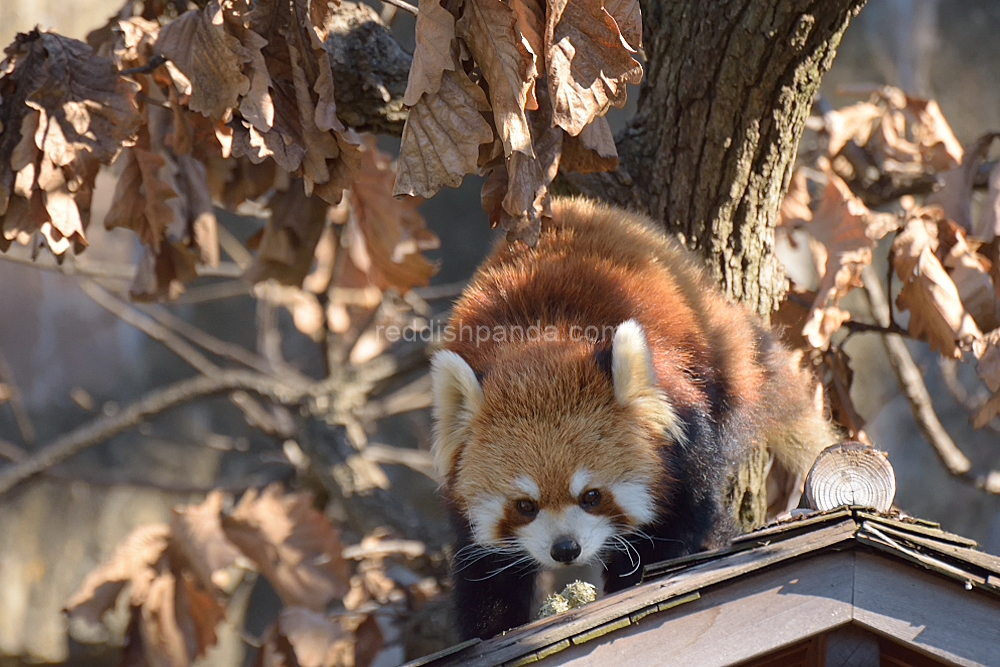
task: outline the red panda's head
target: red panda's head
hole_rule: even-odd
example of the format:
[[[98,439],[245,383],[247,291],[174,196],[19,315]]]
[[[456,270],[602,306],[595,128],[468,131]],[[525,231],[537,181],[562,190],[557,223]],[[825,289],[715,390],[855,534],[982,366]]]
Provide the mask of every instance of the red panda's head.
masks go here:
[[[469,520],[474,541],[484,547],[527,552],[538,564],[551,567],[593,561],[615,544],[615,538],[655,521],[661,504],[658,494],[665,486],[661,447],[684,438],[675,412],[658,387],[644,330],[632,319],[618,326],[611,345],[610,372],[595,359],[593,345],[583,341],[544,341],[500,348],[484,377],[480,378],[458,353],[451,351],[439,352],[432,361],[435,423],[434,459],[453,500]]]

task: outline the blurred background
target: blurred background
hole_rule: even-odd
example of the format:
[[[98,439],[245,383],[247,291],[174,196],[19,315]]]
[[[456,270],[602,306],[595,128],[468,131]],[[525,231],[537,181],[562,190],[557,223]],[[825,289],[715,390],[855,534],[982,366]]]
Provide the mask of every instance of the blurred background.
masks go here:
[[[0,665],[28,663],[104,664],[108,658],[77,643],[99,640],[86,629],[72,629],[70,641],[61,609],[82,580],[135,526],[169,520],[172,505],[200,502],[211,487],[238,491],[295,475],[295,455],[281,440],[248,427],[241,411],[223,397],[170,411],[104,444],[89,449],[0,498]],[[0,378],[17,391],[0,409],[0,439],[31,451],[101,414],[112,414],[151,389],[191,375],[190,369],[159,343],[80,293],[81,278],[0,257]],[[992,0],[871,0],[846,33],[836,62],[824,81],[824,96],[835,108],[857,101],[839,91],[858,83],[886,83],[937,101],[963,146],[1000,124],[1000,4]],[[889,453],[898,478],[897,504],[907,512],[979,541],[984,550],[1000,555],[1000,500],[952,479],[919,433],[876,335],[855,335],[847,346],[855,373],[853,396],[875,444]],[[275,323],[282,360],[306,376],[321,378],[322,356],[314,342],[297,330],[289,310],[264,304],[236,280],[222,277],[197,280],[178,301],[164,306],[169,312],[224,341],[259,350],[262,322]],[[440,249],[428,253],[441,267],[433,281],[447,296],[469,276],[495,239],[479,203],[480,180],[468,176],[460,189],[443,191],[420,208],[430,229],[440,238]],[[117,10],[121,0],[1,0],[0,45],[36,25],[81,39]],[[922,344],[910,342],[944,425],[978,469],[1000,468],[1000,435],[989,429],[974,432],[937,357]],[[427,518],[414,536],[439,554],[448,537],[434,493],[435,483],[416,464],[381,462],[392,491]],[[106,174],[99,178],[85,260],[115,266],[133,264],[139,250],[135,235],[124,230],[104,231],[100,222],[110,203],[115,178]],[[428,412],[419,409],[378,420],[368,441],[426,453],[430,437]],[[245,645],[238,631],[226,631],[204,664],[241,664]],[[264,223],[220,213],[220,222],[238,239],[246,239]],[[397,39],[407,52],[413,49],[413,19],[402,12],[392,23]],[[403,658],[403,640],[397,638],[394,651],[381,654],[378,665],[396,664]],[[124,293],[129,281],[110,277],[98,281],[112,293]],[[448,300],[425,291],[432,315],[447,308]],[[247,619],[247,630],[259,633],[271,619]],[[399,140],[382,137],[379,147],[391,153]],[[611,118],[614,128],[627,121],[628,108]],[[268,591],[252,590],[247,595],[267,596]]]

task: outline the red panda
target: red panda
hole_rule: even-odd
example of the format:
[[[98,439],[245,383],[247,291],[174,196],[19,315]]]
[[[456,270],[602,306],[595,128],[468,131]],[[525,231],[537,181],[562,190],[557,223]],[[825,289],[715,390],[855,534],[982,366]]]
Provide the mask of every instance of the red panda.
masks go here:
[[[643,565],[723,544],[737,533],[734,513],[724,499],[727,481],[751,448],[767,447],[792,474],[803,474],[819,452],[838,438],[815,401],[811,376],[753,313],[729,303],[708,280],[694,257],[641,216],[584,199],[556,199],[535,248],[501,244],[482,265],[456,305],[444,334],[445,348],[432,358],[435,427],[432,451],[458,538],[453,567],[458,626],[463,638],[487,637],[528,621],[539,569],[602,561],[607,593],[639,582]]]

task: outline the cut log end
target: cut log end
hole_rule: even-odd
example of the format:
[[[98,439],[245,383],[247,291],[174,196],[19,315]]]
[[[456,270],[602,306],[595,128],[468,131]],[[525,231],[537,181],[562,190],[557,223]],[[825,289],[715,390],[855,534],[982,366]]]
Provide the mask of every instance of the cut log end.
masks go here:
[[[861,443],[852,441],[830,446],[819,455],[806,479],[804,495],[807,506],[812,509],[824,511],[847,505],[868,507],[884,513],[891,508],[896,489],[894,472],[886,454]]]

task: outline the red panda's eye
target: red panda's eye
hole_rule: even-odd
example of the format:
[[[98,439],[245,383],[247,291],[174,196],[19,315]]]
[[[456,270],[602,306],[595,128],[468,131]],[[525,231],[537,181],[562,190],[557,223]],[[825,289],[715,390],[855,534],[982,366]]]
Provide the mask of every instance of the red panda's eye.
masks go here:
[[[527,517],[533,517],[537,514],[538,510],[537,504],[534,501],[526,499],[517,501],[516,506],[518,511],[523,515]]]
[[[601,494],[599,490],[591,489],[582,494],[580,498],[580,505],[585,509],[591,509],[597,506],[601,501]]]

